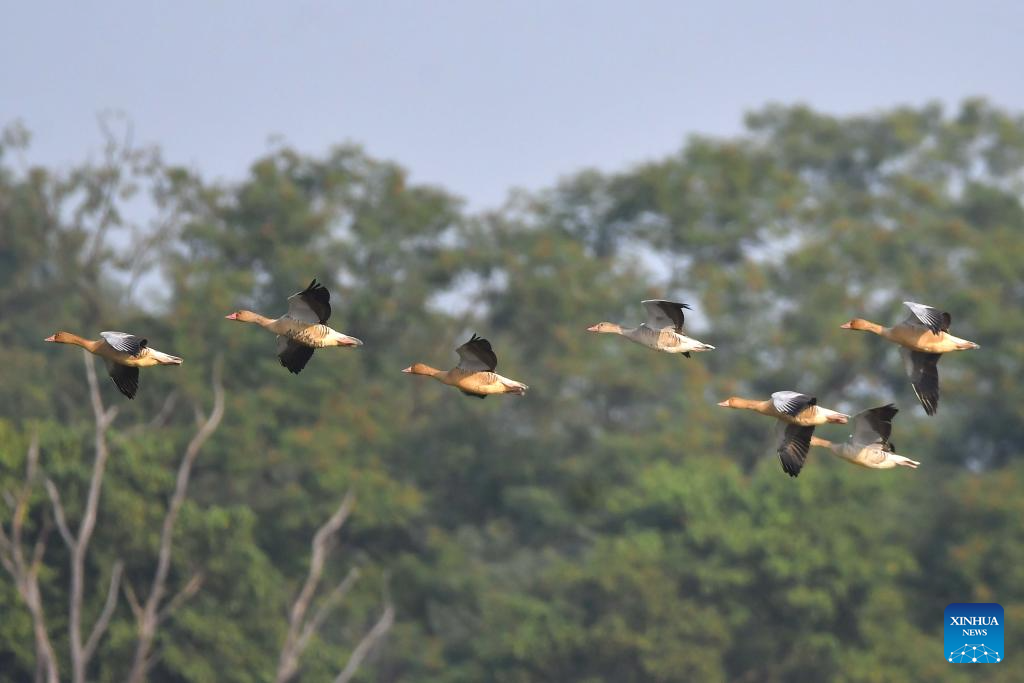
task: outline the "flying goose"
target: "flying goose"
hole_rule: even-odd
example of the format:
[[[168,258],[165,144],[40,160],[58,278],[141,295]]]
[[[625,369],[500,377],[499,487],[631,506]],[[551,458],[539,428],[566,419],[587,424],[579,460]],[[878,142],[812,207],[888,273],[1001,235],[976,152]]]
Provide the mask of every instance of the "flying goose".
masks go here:
[[[68,332],[58,331],[43,341],[70,344],[82,347],[91,353],[104,359],[110,377],[120,392],[129,399],[134,399],[138,389],[139,368],[157,365],[178,365],[183,362],[181,358],[161,352],[148,346],[148,339],[139,336],[119,331],[105,331],[100,333],[101,340],[88,340]]]
[[[337,347],[357,347],[363,345],[360,340],[341,333],[326,325],[331,314],[330,295],[326,287],[314,279],[307,288],[288,297],[289,306],[287,313],[276,319],[270,319],[248,310],[240,310],[225,316],[230,320],[255,323],[277,334],[277,354],[282,365],[295,375],[305,367],[316,348]]]
[[[635,328],[624,328],[617,323],[601,322],[590,327],[587,331],[597,333],[617,334],[648,348],[668,353],[680,353],[685,357],[690,358],[690,352],[713,351],[715,347],[686,336],[684,332],[684,309],[692,310],[688,304],[661,300],[643,300],[642,303],[647,312],[647,320]]]
[[[780,391],[772,394],[770,400],[760,400],[731,397],[718,403],[719,406],[740,409],[747,409],[776,419],[785,426],[777,450],[783,470],[792,477],[798,476],[806,459],[815,426],[827,423],[847,424],[849,416],[845,414],[818,406],[816,397],[792,391]]]
[[[954,351],[976,349],[980,348],[978,344],[949,334],[951,315],[930,306],[905,300],[904,305],[911,310],[907,318],[892,327],[888,327],[856,317],[840,326],[844,329],[869,331],[901,346],[901,355],[913,388],[927,415],[932,416],[936,414],[939,401],[939,380],[937,364],[943,354]]]
[[[921,463],[895,453],[895,446],[890,439],[892,428],[892,421],[898,410],[892,403],[860,412],[853,419],[853,433],[846,442],[837,444],[827,440],[812,436],[811,445],[828,449],[837,456],[853,464],[872,469],[889,469],[899,466],[917,468]]]
[[[402,372],[410,374],[429,376],[445,384],[458,388],[463,394],[483,399],[492,394],[503,394],[524,395],[528,388],[526,384],[501,376],[494,372],[497,365],[497,358],[488,340],[473,334],[469,341],[455,349],[461,361],[455,368],[447,371],[439,370],[422,363],[416,363],[406,368]]]

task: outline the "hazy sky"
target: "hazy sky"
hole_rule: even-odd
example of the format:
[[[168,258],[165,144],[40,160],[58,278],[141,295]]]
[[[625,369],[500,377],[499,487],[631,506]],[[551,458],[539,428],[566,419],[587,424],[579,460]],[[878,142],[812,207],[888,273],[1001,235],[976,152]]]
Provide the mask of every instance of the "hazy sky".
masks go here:
[[[35,133],[31,160],[51,164],[78,160],[98,148],[97,112],[120,109],[134,121],[137,141],[161,144],[169,161],[191,165],[211,177],[238,178],[274,134],[303,150],[318,153],[337,142],[357,141],[375,156],[393,159],[410,169],[414,180],[441,184],[479,208],[499,205],[510,187],[541,188],[584,166],[615,169],[675,151],[689,133],[730,134],[740,131],[743,112],[770,102],[806,102],[833,113],[865,112],[900,103],[955,102],[968,95],[983,95],[1004,106],[1024,111],[1024,2],[845,2],[682,2],[423,0],[419,2],[358,1],[130,2],[9,2],[0,11],[0,125],[20,118]]]

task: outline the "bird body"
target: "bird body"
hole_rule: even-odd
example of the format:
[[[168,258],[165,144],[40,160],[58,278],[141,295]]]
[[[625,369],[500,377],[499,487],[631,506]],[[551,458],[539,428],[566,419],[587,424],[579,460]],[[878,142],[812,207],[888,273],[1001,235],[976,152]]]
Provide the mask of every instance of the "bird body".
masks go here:
[[[488,395],[509,393],[523,395],[528,388],[525,384],[505,377],[493,372],[479,371],[469,371],[456,367],[446,371],[440,370],[421,363],[417,363],[404,370],[409,374],[429,376],[447,385],[455,387],[461,390],[465,393],[484,396]]]
[[[497,358],[488,340],[472,335],[471,339],[456,350],[460,358],[460,364],[446,372],[422,363],[416,363],[404,369],[404,373],[431,377],[447,385],[455,387],[467,395],[485,398],[489,395],[503,394],[524,395],[528,389],[527,385],[498,374],[494,371],[497,365]]]
[[[648,319],[635,328],[625,328],[616,323],[602,322],[590,327],[588,331],[596,333],[617,334],[648,348],[667,353],[680,353],[687,357],[693,352],[714,350],[714,346],[701,342],[686,335],[683,328],[684,320],[683,309],[690,309],[689,304],[660,300],[646,300],[641,302],[647,311]]]
[[[815,426],[830,423],[845,424],[850,416],[840,412],[818,406],[816,397],[792,391],[780,391],[772,394],[769,400],[761,400],[732,397],[718,403],[718,406],[750,410],[778,420],[780,425],[785,425],[778,443],[777,450],[783,470],[792,477],[797,477],[805,462]]]
[[[898,324],[888,327],[860,318],[853,319],[840,326],[844,329],[868,331],[900,345],[906,370],[914,390],[926,413],[931,416],[937,412],[940,391],[937,364],[943,353],[981,348],[977,343],[951,335],[948,331],[951,323],[951,314],[929,306],[905,300],[904,305],[910,310],[910,314]]]
[[[120,392],[128,398],[133,400],[138,390],[139,368],[160,365],[178,365],[184,362],[181,358],[159,351],[148,346],[148,340],[139,336],[117,331],[109,331],[101,332],[101,340],[89,340],[68,332],[58,331],[43,341],[69,344],[82,347],[91,353],[104,359],[108,369],[108,373]]]
[[[907,467],[916,469],[921,463],[894,452],[895,448],[890,439],[893,418],[899,410],[891,404],[859,412],[853,419],[854,432],[846,442],[838,443],[812,436],[810,445],[828,449],[836,456],[853,464],[870,469],[891,469],[897,467]]]
[[[257,324],[278,335],[277,354],[282,365],[294,374],[300,373],[312,356],[314,349],[333,347],[357,347],[363,345],[360,340],[333,329],[326,324],[331,315],[330,296],[328,289],[314,279],[307,288],[289,297],[289,308],[287,313],[275,320],[244,309],[228,315],[227,319]]]
[[[917,469],[920,463],[904,456],[887,451],[875,445],[862,446],[850,443],[834,443],[828,440],[812,436],[811,445],[826,448],[838,457],[855,465],[871,469],[890,469],[901,466]]]
[[[928,328],[902,322],[891,327],[887,327],[862,319],[854,319],[840,327],[847,329],[868,331],[873,333],[908,349],[925,353],[946,353],[961,350],[966,350],[980,348],[976,343],[952,335],[945,331],[933,332]]]

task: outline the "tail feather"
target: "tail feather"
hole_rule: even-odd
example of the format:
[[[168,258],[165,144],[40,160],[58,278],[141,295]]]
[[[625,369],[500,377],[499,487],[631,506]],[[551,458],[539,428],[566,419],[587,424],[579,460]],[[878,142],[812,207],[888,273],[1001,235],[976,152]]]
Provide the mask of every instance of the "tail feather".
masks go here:
[[[895,455],[895,463],[899,466],[909,467],[915,469],[922,463],[903,456]]]
[[[151,348],[149,354],[161,364],[177,365],[182,363],[184,359],[165,353],[161,352]]]
[[[508,393],[519,396],[523,396],[529,388],[528,386],[518,381],[510,380],[506,378],[502,378],[502,384],[509,389]]]

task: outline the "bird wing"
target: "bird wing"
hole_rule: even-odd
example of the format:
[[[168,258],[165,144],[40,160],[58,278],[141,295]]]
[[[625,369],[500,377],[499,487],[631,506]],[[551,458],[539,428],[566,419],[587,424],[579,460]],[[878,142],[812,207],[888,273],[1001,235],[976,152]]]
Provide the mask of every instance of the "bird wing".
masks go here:
[[[139,368],[135,367],[122,365],[109,359],[105,359],[109,375],[120,392],[129,399],[134,399],[138,389]]]
[[[314,348],[283,336],[277,336],[278,345],[277,352],[281,365],[285,367],[293,374],[298,374],[306,365],[313,354]]]
[[[488,340],[473,334],[471,339],[455,350],[460,357],[459,368],[470,372],[494,371],[497,365],[497,358]]]
[[[289,307],[287,315],[292,318],[309,324],[326,323],[331,316],[330,294],[326,287],[314,279],[307,288],[288,297]]]
[[[892,428],[892,419],[899,411],[892,403],[874,408],[859,412],[853,419],[853,432],[851,439],[853,443],[864,446],[878,444],[884,448],[888,447]]]
[[[807,407],[816,405],[817,401],[816,397],[792,391],[780,391],[772,394],[771,397],[774,408],[783,414],[794,417]]]
[[[790,424],[786,424],[782,437],[779,443],[777,451],[783,470],[792,477],[798,476],[806,460],[810,445],[811,437],[814,431],[814,426],[802,426]]]
[[[682,333],[685,318],[683,310],[692,308],[687,304],[662,300],[645,300],[641,302],[647,311],[647,326],[659,330],[670,326],[676,333]]]
[[[148,344],[148,340],[142,337],[123,332],[113,331],[105,331],[100,333],[107,344],[116,350],[134,356],[138,355]]]
[[[937,369],[937,364],[942,354],[922,352],[901,348],[905,366],[913,388],[926,413],[931,416],[936,413],[939,400],[939,377]]]
[[[941,311],[933,307],[922,304],[909,301],[903,301],[904,305],[910,309],[911,313],[904,322],[917,326],[924,326],[936,334],[942,331],[948,331],[951,323],[951,315],[947,312]]]

